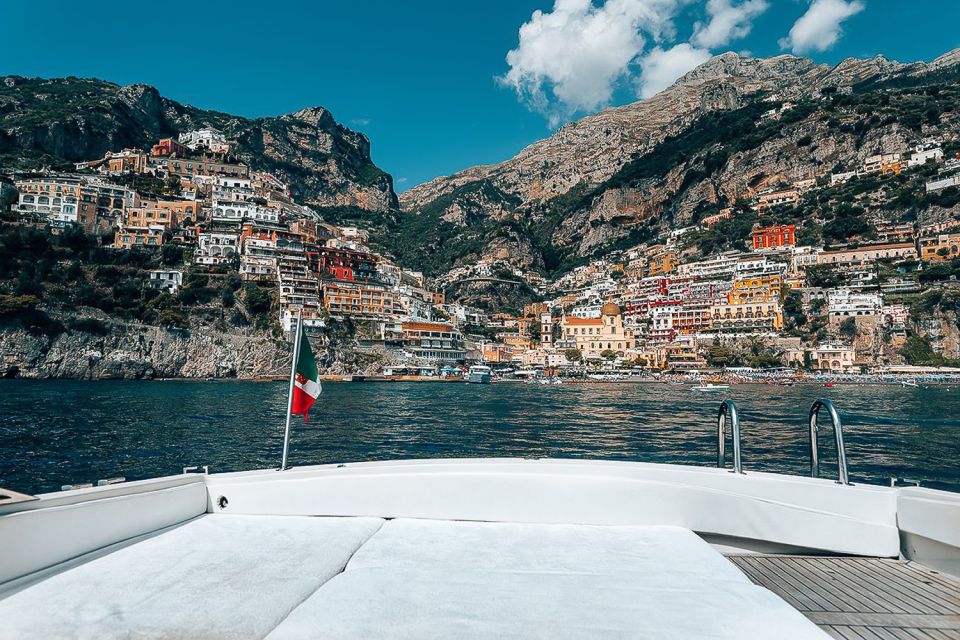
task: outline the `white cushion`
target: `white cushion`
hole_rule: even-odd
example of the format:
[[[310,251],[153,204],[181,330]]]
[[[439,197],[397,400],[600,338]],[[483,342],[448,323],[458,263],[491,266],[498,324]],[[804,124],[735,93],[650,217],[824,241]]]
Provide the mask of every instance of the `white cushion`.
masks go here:
[[[381,519],[248,516],[218,514],[203,516],[170,530],[63,571],[0,600],[0,638],[241,638],[262,637],[323,583],[341,571],[352,554],[383,524]]]
[[[655,575],[664,580],[679,581],[725,580],[751,584],[745,575],[690,530],[672,526],[617,526],[555,525],[399,519],[388,521],[351,559],[347,570],[380,567],[428,569],[445,573],[467,569],[496,572],[525,572],[589,574],[630,577],[633,581]]]
[[[528,573],[494,573],[464,570],[446,574],[405,568],[350,569],[328,582],[287,617],[266,640],[331,640],[455,638],[466,639],[522,639],[647,638],[653,640],[743,640],[825,640],[825,634],[768,590],[738,581],[724,584],[714,581],[684,588],[651,586],[648,582],[636,583],[620,576]]]
[[[343,574],[328,582],[299,607],[268,636],[269,640],[320,638],[703,638],[769,638],[774,628],[778,640],[822,639],[827,636],[773,593],[752,584],[737,568],[689,530],[673,527],[616,527],[397,520],[389,522],[356,553]]]

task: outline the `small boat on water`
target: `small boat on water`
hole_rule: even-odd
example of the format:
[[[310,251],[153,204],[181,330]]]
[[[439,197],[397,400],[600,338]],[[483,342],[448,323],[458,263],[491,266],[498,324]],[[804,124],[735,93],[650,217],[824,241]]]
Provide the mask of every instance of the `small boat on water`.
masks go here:
[[[691,390],[697,392],[713,392],[729,390],[730,386],[731,385],[719,383],[710,382],[691,387]]]
[[[918,386],[920,385],[913,381],[906,380],[902,380],[901,382],[901,386],[904,387],[911,387],[915,388],[920,387]]]
[[[468,383],[479,384],[490,384],[492,380],[492,371],[490,367],[483,365],[472,365],[468,371],[466,380]]]

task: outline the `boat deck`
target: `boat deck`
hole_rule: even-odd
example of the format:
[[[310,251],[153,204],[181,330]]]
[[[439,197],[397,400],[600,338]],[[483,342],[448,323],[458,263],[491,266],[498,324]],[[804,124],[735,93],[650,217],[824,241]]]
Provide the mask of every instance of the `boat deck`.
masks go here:
[[[756,584],[771,590],[833,637],[850,640],[933,640],[960,639],[960,580],[914,563],[888,559],[821,556],[729,555],[729,559]]]

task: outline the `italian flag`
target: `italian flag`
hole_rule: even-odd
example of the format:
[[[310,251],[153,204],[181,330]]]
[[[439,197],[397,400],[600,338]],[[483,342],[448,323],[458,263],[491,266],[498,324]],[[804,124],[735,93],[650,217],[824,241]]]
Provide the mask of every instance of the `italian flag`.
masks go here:
[[[301,325],[300,329],[300,344],[295,371],[294,388],[291,411],[295,415],[303,415],[306,422],[309,422],[308,412],[321,391],[317,365],[307,337]]]

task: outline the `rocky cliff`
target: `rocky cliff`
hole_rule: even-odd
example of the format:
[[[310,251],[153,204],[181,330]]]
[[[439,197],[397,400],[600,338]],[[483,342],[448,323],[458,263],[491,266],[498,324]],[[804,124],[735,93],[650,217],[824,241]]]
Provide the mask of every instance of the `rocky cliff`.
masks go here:
[[[350,206],[372,211],[395,209],[397,202],[390,176],[375,166],[370,157],[369,139],[337,123],[328,111],[318,106],[275,118],[248,119],[184,105],[161,96],[155,88],[141,84],[122,86],[98,80],[73,78],[43,79],[9,76],[0,79],[0,166],[13,167],[69,166],[73,162],[100,158],[108,151],[131,147],[148,148],[159,139],[204,126],[214,126],[238,142],[237,156],[255,169],[271,171],[289,183],[297,200],[324,207]]]
[[[903,149],[907,141],[928,134],[952,133],[959,129],[951,108],[939,110],[936,121],[921,121],[931,86],[960,87],[960,52],[954,51],[931,63],[901,64],[879,57],[867,60],[847,60],[833,67],[788,55],[756,60],[728,52],[703,64],[657,96],[625,106],[609,109],[564,126],[551,137],[533,144],[505,163],[472,168],[413,188],[401,196],[401,224],[426,229],[428,220],[448,238],[447,244],[463,247],[437,269],[507,256],[521,266],[551,273],[565,264],[646,239],[663,230],[687,224],[705,210],[743,198],[759,181],[780,176],[793,180],[818,175],[885,149]],[[893,87],[908,95],[891,106],[889,97],[873,103],[859,102],[859,96],[883,96]],[[765,122],[763,113],[784,106],[797,105],[788,114]],[[401,244],[399,253],[416,253],[414,248]],[[874,106],[884,106],[884,117],[875,117]]]
[[[263,336],[227,334],[211,331],[172,330],[155,327],[138,326],[117,330],[106,336],[73,331],[62,333],[54,337],[33,334],[22,330],[0,332],[0,374],[10,377],[84,379],[123,379],[228,377],[245,379],[269,376],[282,376],[289,365],[289,352],[283,345]]]
[[[276,338],[271,330],[221,328],[196,323],[185,329],[143,325],[111,317],[96,310],[84,308],[74,311],[55,313],[54,317],[72,326],[61,331],[44,333],[8,326],[0,326],[0,378],[67,379],[114,379],[201,378],[251,379],[288,376],[290,368],[291,344],[285,340]],[[358,348],[355,336],[339,326],[332,326],[327,330],[310,338],[321,372],[327,374],[378,373],[388,356],[368,353]],[[95,319],[102,329],[94,332],[76,329],[78,319]]]

